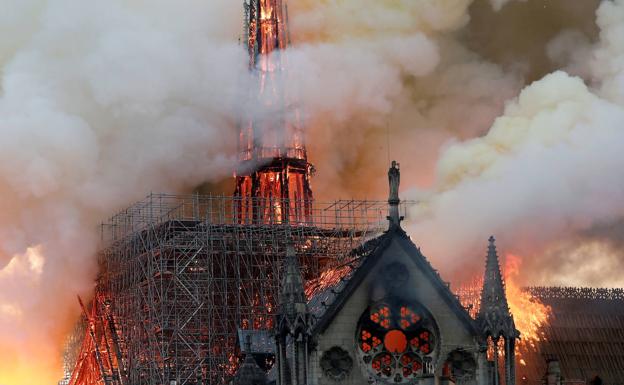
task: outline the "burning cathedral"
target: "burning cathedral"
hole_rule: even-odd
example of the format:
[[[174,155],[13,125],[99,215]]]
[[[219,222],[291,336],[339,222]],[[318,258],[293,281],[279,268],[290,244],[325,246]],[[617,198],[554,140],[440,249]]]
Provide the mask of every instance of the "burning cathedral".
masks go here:
[[[323,288],[308,299],[299,261],[293,247],[287,246],[275,323],[265,353],[274,354],[275,363],[268,374],[257,364],[254,351],[266,337],[265,332],[245,332],[246,358],[233,380],[234,385],[286,384],[290,385],[343,383],[348,384],[449,384],[453,383],[481,385],[516,384],[514,345],[519,335],[509,310],[493,236],[489,242],[480,311],[476,320],[472,318],[447,285],[400,226],[398,189],[400,174],[397,162],[393,162],[389,172],[388,229],[381,235],[367,242],[352,253],[352,259],[338,281]]]
[[[239,385],[392,384],[453,384],[496,385],[529,384],[528,377],[517,378],[516,342],[521,338],[509,309],[494,238],[489,239],[478,312],[472,316],[401,227],[405,206],[399,199],[400,166],[394,161],[388,171],[389,197],[387,201],[340,200],[323,204],[314,200],[310,184],[313,168],[307,157],[304,130],[296,112],[284,117],[283,107],[294,103],[279,84],[287,73],[284,49],[289,45],[287,9],[281,0],[245,0],[245,39],[251,72],[257,82],[250,95],[267,111],[264,119],[243,119],[239,133],[239,164],[233,196],[153,194],[106,221],[101,230],[105,247],[98,255],[99,269],[94,298],[86,305],[66,350],[66,376],[62,385],[191,385],[225,384]],[[617,363],[612,372],[617,374],[622,352],[608,356]],[[552,364],[554,383],[561,384],[556,365]],[[620,292],[610,294],[618,305],[624,297]]]

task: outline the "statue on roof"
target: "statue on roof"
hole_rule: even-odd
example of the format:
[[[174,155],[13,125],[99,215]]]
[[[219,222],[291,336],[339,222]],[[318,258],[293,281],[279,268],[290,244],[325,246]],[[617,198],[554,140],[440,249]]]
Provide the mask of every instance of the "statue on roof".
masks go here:
[[[388,176],[390,189],[389,200],[390,203],[399,203],[399,196],[400,174],[400,165],[396,161],[392,161],[392,164],[388,172]]]
[[[389,188],[389,197],[388,201],[389,205],[388,219],[390,223],[390,228],[393,229],[400,228],[400,223],[403,218],[399,214],[399,206],[400,200],[399,196],[400,174],[400,170],[399,165],[396,161],[392,161],[391,167],[390,167],[388,172]]]

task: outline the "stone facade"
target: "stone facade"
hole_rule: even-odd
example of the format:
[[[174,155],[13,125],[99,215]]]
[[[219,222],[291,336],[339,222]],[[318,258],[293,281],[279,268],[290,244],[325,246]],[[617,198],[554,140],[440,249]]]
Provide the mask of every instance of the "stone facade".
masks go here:
[[[449,356],[453,351],[463,351],[475,364],[472,379],[464,383],[469,384],[486,384],[479,379],[487,377],[487,368],[479,368],[477,363],[485,363],[485,350],[475,329],[468,321],[466,316],[457,314],[458,307],[449,291],[446,295],[431,280],[430,271],[424,271],[416,262],[410,252],[418,251],[406,249],[397,238],[404,236],[398,233],[386,235],[390,240],[388,246],[378,254],[366,275],[329,322],[327,327],[319,331],[316,336],[315,357],[322,356],[323,352],[338,347],[346,351],[355,363],[340,384],[390,383],[430,383],[432,379],[437,383],[445,378],[444,368]],[[425,316],[433,322],[431,331],[435,337],[431,353],[422,357],[432,360],[428,363],[430,373],[404,378],[397,382],[394,376],[377,376],[370,363],[365,360],[366,355],[359,342],[358,327],[361,318],[371,306],[381,303],[396,303],[414,306],[423,311],[419,316]],[[325,375],[315,361],[310,372],[309,384],[328,385],[337,383],[330,377]],[[393,282],[382,273],[397,266],[403,268],[407,279],[398,287],[392,287]],[[397,352],[395,360],[399,360],[402,352]]]
[[[518,335],[508,308],[492,237],[490,242],[484,286],[490,292],[484,292],[489,307],[483,309],[481,320],[473,320],[443,280],[401,228],[397,208],[399,201],[397,196],[399,176],[398,164],[394,161],[389,172],[390,193],[389,204],[389,230],[352,253],[353,260],[347,272],[338,283],[319,292],[306,302],[297,260],[290,247],[284,270],[284,279],[279,313],[276,320],[275,341],[276,362],[267,381],[279,385],[314,385],[415,384],[514,385],[513,353],[504,354],[504,370],[489,356],[499,357],[496,343],[499,337],[504,338],[506,346],[513,345]]]

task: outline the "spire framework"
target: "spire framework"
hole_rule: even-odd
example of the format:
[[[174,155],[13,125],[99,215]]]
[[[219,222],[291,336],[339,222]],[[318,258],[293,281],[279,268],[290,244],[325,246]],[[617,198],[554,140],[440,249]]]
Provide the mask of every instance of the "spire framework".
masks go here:
[[[239,125],[238,147],[239,153],[239,166],[236,172],[236,183],[235,196],[242,198],[239,210],[244,218],[253,218],[253,223],[262,224],[290,222],[304,224],[310,222],[313,197],[310,182],[314,169],[307,159],[304,126],[301,122],[297,96],[288,92],[289,77],[285,51],[289,43],[286,0],[245,0],[245,34],[249,57],[250,83],[248,87],[249,107]]]

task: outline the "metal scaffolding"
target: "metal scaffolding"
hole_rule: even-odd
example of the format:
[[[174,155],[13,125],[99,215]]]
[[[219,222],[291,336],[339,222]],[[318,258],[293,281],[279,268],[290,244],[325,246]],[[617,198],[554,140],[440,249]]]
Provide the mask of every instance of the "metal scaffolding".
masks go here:
[[[339,201],[329,204],[314,204],[311,216],[303,223],[283,223],[280,216],[264,218],[260,222],[244,217],[237,197],[153,194],[118,214],[102,225],[102,237],[105,247],[99,255],[100,273],[98,277],[95,299],[101,298],[112,313],[111,328],[116,331],[117,344],[123,355],[122,360],[128,383],[135,385],[223,384],[234,372],[238,364],[237,329],[272,329],[286,240],[292,239],[300,258],[304,276],[308,279],[317,278],[323,269],[341,261],[350,251],[387,228],[387,203],[374,201]],[[270,201],[272,207],[288,207],[290,202]],[[265,208],[267,201],[259,199],[252,203]],[[109,383],[116,384],[113,377]]]

